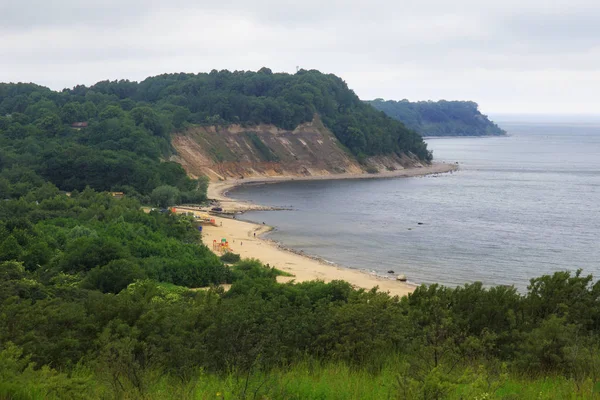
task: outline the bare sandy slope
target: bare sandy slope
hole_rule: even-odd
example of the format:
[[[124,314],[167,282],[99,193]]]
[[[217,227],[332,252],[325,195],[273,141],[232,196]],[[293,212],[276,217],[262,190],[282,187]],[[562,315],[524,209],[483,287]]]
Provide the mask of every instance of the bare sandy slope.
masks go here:
[[[242,201],[237,201],[226,196],[227,192],[234,187],[246,184],[271,183],[294,180],[299,181],[326,180],[349,179],[374,179],[404,177],[413,177],[452,172],[458,170],[458,165],[447,163],[434,163],[430,165],[418,168],[410,168],[393,171],[382,172],[375,174],[357,174],[349,173],[309,176],[302,177],[292,176],[263,177],[242,179],[230,179],[222,181],[210,182],[207,194],[209,199],[217,200],[225,211],[244,211],[262,209],[268,209],[269,208]]]
[[[379,277],[357,270],[334,266],[309,257],[293,253],[279,247],[273,242],[259,238],[260,234],[268,231],[270,227],[233,219],[215,217],[218,227],[208,226],[203,227],[202,241],[212,250],[213,240],[219,241],[223,238],[227,239],[233,252],[238,253],[244,258],[255,258],[271,266],[290,273],[295,277],[279,277],[277,281],[286,282],[293,280],[297,282],[320,280],[327,282],[334,280],[344,280],[358,288],[371,289],[377,285],[381,291],[388,292],[392,295],[403,296],[413,291],[415,287],[411,285],[393,280]]]

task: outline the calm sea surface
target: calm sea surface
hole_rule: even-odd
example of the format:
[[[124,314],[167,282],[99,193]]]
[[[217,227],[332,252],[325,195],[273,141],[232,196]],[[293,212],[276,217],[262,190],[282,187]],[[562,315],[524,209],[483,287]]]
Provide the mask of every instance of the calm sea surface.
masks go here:
[[[437,161],[460,162],[461,171],[451,174],[414,178],[301,182],[293,182],[236,188],[230,196],[266,205],[294,207],[292,211],[252,212],[243,215],[244,219],[260,222],[276,227],[270,238],[292,247],[348,267],[362,269],[385,275],[390,270],[407,275],[410,281],[418,283],[440,283],[453,286],[480,280],[486,285],[513,284],[524,290],[530,278],[560,270],[580,268],[600,279],[600,125],[501,123],[511,136],[494,138],[435,138],[426,140]]]

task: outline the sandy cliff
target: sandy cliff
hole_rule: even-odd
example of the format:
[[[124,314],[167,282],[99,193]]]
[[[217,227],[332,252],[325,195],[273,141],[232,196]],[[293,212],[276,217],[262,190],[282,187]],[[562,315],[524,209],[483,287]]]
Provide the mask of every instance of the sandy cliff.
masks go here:
[[[344,148],[334,135],[324,125],[316,115],[313,121],[300,125],[292,131],[278,128],[272,125],[262,125],[246,127],[240,125],[192,127],[173,136],[172,142],[178,154],[171,159],[180,163],[191,176],[207,175],[212,181],[266,177],[287,176],[294,177],[325,176],[341,174],[363,174],[368,168],[370,172],[398,171],[407,168],[423,166],[416,157],[405,155],[401,157],[394,155],[369,158],[362,165]]]

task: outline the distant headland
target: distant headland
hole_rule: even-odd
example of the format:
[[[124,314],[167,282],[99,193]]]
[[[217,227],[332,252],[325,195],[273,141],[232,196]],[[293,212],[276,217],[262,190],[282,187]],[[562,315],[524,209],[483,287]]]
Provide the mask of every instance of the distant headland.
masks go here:
[[[378,98],[367,102],[390,117],[402,122],[406,127],[417,132],[423,136],[494,136],[505,135],[506,132],[479,111],[477,103],[470,101],[451,101],[441,100],[436,102],[430,101],[411,102],[407,100],[395,101]]]

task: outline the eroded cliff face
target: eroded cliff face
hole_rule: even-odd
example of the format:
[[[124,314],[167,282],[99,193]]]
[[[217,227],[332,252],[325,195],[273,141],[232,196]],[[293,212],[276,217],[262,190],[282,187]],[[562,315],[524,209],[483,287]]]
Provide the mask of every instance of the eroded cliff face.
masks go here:
[[[405,156],[386,156],[374,157],[361,164],[350,154],[316,116],[313,121],[301,125],[292,131],[284,130],[271,125],[261,125],[250,127],[245,127],[238,125],[193,127],[172,136],[172,142],[178,154],[171,159],[180,163],[191,176],[207,175],[213,181],[254,177],[291,176],[319,176],[345,173],[350,174],[379,171],[397,170],[422,165],[415,157]]]

